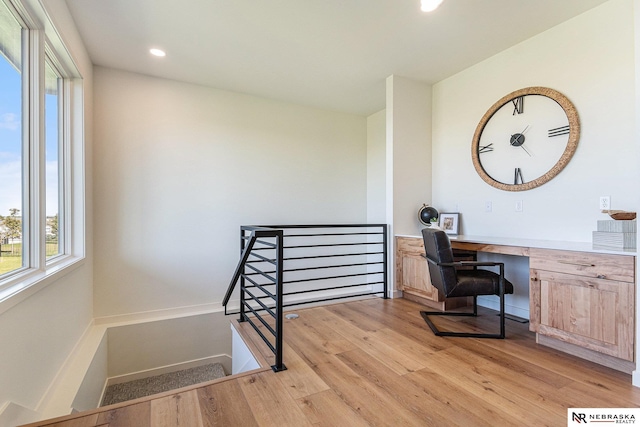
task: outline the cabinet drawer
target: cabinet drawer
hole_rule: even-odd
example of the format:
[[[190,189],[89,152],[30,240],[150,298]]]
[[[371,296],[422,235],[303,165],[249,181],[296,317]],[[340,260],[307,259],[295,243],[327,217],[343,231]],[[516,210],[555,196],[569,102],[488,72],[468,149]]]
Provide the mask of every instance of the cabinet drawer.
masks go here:
[[[555,250],[539,249],[530,248],[530,268],[576,275],[593,278],[615,280],[634,283],[635,273],[635,262],[633,256],[601,254]]]
[[[421,256],[425,254],[424,244],[422,239],[418,238],[406,237],[396,237],[396,250],[403,253],[412,255]]]

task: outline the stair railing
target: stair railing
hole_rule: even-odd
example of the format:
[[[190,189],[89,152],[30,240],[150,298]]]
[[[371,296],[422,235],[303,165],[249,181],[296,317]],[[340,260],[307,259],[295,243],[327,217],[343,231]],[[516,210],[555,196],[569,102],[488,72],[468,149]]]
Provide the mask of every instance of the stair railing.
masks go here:
[[[223,303],[226,312],[228,303],[239,278],[241,283],[240,294],[239,321],[249,323],[275,355],[275,364],[271,366],[275,372],[286,370],[283,360],[283,335],[282,331],[283,313],[283,230],[258,227],[243,226],[241,244],[242,254],[224,298]],[[274,337],[274,344],[269,340],[254,321],[256,318]],[[273,265],[274,271],[264,271],[254,263],[249,262],[257,260],[260,265]],[[247,267],[254,274],[260,274],[262,283],[247,276],[246,271]],[[261,255],[256,251],[271,250],[273,253],[271,258]],[[273,300],[273,304],[269,306],[261,301],[265,295]],[[265,319],[262,314],[264,310],[272,317],[272,323]],[[258,288],[262,294],[259,298],[250,288]],[[269,289],[269,285],[275,287],[275,292]],[[244,235],[246,231],[251,231],[249,236]],[[248,280],[252,284],[249,286],[245,285]],[[254,315],[249,317],[248,312]]]
[[[388,291],[387,275],[388,253],[387,226],[383,224],[347,224],[343,225],[301,225],[241,226],[241,257],[223,301],[226,315],[238,313],[240,322],[248,322],[275,354],[275,363],[272,367],[275,372],[286,369],[282,361],[282,344],[283,308],[347,298],[381,295],[386,299]],[[232,313],[227,311],[228,304],[238,281],[240,281],[239,311]],[[271,333],[274,343],[264,334]]]

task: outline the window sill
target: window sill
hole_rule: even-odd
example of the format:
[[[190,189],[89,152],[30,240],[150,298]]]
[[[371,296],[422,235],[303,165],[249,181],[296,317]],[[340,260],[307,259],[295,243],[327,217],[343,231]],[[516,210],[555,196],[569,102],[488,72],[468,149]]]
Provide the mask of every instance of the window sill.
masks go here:
[[[0,291],[0,314],[2,314],[39,291],[70,273],[84,264],[85,257],[74,257],[70,256],[56,262],[56,263],[48,267],[43,271],[27,271],[23,273],[18,277],[13,279],[11,283],[5,288]]]

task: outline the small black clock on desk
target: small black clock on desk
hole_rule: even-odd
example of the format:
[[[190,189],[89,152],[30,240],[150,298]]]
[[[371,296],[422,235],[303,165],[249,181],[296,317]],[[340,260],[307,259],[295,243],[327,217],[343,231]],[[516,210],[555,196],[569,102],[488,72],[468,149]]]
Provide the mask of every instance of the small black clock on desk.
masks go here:
[[[580,124],[576,109],[566,96],[553,89],[542,87],[529,87],[512,92],[499,100],[485,113],[480,121],[473,136],[472,149],[472,159],[476,171],[485,182],[494,187],[508,191],[523,191],[538,187],[555,177],[568,163],[576,150],[580,134]]]

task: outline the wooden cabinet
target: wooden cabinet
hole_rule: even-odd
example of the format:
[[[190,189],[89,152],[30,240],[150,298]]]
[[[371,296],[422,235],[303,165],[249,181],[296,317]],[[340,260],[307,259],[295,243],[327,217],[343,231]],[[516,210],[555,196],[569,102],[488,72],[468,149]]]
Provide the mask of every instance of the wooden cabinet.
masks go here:
[[[444,296],[439,293],[438,289],[431,285],[427,261],[424,257],[425,251],[422,239],[413,237],[396,237],[396,289],[402,290],[406,298],[411,299],[437,309],[445,310],[468,305],[471,301],[467,298],[450,298],[445,301]]]
[[[595,352],[630,362],[634,361],[635,275],[635,257],[631,256],[539,249],[530,248],[530,329],[544,337],[548,337]]]

